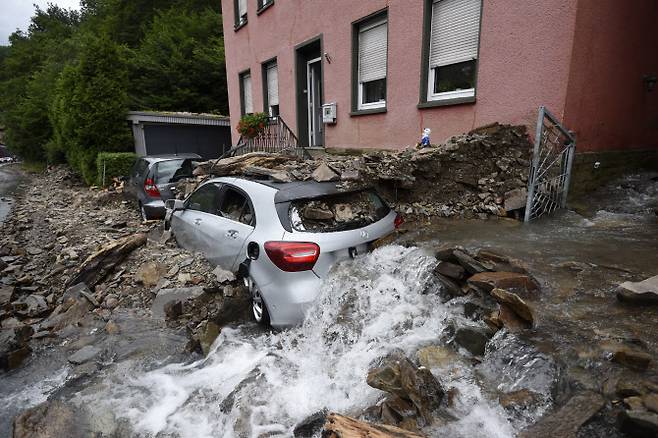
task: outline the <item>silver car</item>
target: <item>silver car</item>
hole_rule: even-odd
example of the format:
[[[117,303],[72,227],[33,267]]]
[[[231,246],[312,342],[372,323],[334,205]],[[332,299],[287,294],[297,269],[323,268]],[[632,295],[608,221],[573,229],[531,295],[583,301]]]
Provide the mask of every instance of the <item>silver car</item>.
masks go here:
[[[160,219],[165,215],[164,201],[175,197],[175,185],[181,179],[191,177],[196,161],[202,158],[196,154],[180,154],[174,155],[145,156],[138,159],[133,166],[124,188],[126,196],[136,201],[143,220]]]
[[[229,177],[210,179],[197,188],[186,200],[168,200],[165,227],[171,229],[179,245],[190,250],[202,252],[209,261],[240,274],[251,292],[253,313],[255,320],[279,329],[300,323],[319,292],[321,282],[335,263],[368,251],[371,243],[393,232],[402,222],[402,218],[389,208],[373,190],[363,190],[346,193],[338,190],[334,183],[301,182],[291,183],[278,183]]]

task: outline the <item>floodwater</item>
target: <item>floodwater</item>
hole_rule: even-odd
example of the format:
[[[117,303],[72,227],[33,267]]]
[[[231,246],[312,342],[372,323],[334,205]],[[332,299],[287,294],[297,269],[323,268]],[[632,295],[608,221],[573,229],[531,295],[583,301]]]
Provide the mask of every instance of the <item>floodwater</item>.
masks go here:
[[[223,329],[207,358],[181,362],[164,356],[144,367],[141,360],[113,359],[93,381],[81,384],[66,377],[71,369],[53,369],[47,395],[43,393],[41,379],[31,379],[23,370],[25,398],[19,390],[7,396],[27,407],[49,395],[66,398],[92,416],[94,431],[122,436],[231,437],[290,437],[296,424],[318,411],[327,410],[357,416],[382,398],[383,393],[366,385],[366,374],[374,360],[398,348],[414,359],[418,348],[436,346],[455,351],[450,360],[435,364],[431,370],[446,388],[453,388],[454,400],[446,409],[448,419],[423,429],[430,436],[473,437],[511,437],[569,396],[574,387],[600,389],[601,380],[612,371],[605,348],[615,342],[638,342],[654,355],[658,354],[658,338],[655,309],[626,307],[617,303],[613,290],[621,281],[638,280],[658,274],[658,226],[653,209],[658,206],[658,183],[648,175],[637,175],[592,195],[581,214],[569,211],[530,225],[504,220],[478,221],[435,220],[405,233],[395,243],[335,266],[322,288],[319,298],[302,326],[273,334],[251,324]],[[464,316],[465,297],[443,303],[431,273],[437,262],[432,255],[438,246],[449,244],[473,249],[490,248],[523,261],[543,286],[536,303],[537,326],[520,335],[500,330],[489,343],[483,360],[476,360],[452,345],[452,326],[485,326]],[[540,403],[519,411],[506,411],[497,400],[500,394],[525,388],[541,395]]]
[[[0,164],[0,223],[3,222],[10,211],[13,200],[12,196],[19,184],[22,178],[19,170],[17,164]]]

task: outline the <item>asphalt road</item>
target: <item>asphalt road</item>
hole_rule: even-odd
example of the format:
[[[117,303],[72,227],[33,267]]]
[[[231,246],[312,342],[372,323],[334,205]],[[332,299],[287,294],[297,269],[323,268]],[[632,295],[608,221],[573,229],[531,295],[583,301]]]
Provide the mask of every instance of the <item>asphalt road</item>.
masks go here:
[[[13,203],[13,194],[15,191],[22,178],[22,173],[20,172],[20,168],[18,164],[0,164],[0,224],[4,221],[10,210]]]

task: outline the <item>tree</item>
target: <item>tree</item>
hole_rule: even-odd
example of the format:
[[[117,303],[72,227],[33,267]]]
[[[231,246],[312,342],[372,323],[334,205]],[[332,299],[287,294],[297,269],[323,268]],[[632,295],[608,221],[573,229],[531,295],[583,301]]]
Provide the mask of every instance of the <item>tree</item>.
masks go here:
[[[84,36],[80,56],[77,62],[66,67],[58,80],[54,98],[50,110],[50,119],[54,127],[54,140],[58,148],[65,152],[67,160],[72,167],[80,173],[88,184],[93,184],[96,180],[95,156],[102,151],[129,151],[132,147],[131,137],[125,118],[128,109],[127,72],[123,49],[106,35],[89,35]]]
[[[156,110],[178,110],[194,112],[216,112],[226,114],[228,110],[225,61],[221,16],[218,12],[208,8],[198,12],[191,11],[186,13],[174,7],[166,11],[158,13],[145,34],[141,44],[131,57],[133,101],[134,107]]]

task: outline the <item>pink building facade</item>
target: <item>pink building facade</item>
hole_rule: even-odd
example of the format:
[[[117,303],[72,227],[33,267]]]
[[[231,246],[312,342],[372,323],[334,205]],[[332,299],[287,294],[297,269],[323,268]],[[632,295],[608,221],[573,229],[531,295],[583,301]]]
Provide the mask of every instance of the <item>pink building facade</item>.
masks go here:
[[[417,144],[424,128],[431,128],[431,143],[441,143],[447,138],[493,122],[527,125],[533,134],[539,106],[544,105],[577,134],[579,151],[658,150],[658,47],[658,1],[648,0],[457,0],[222,0],[231,122],[235,126],[242,113],[264,111],[279,115],[295,132],[303,145],[337,149],[399,149]],[[335,104],[334,120],[331,105],[324,109],[330,123],[323,123],[322,105]],[[240,134],[233,130],[233,144],[237,143]]]

